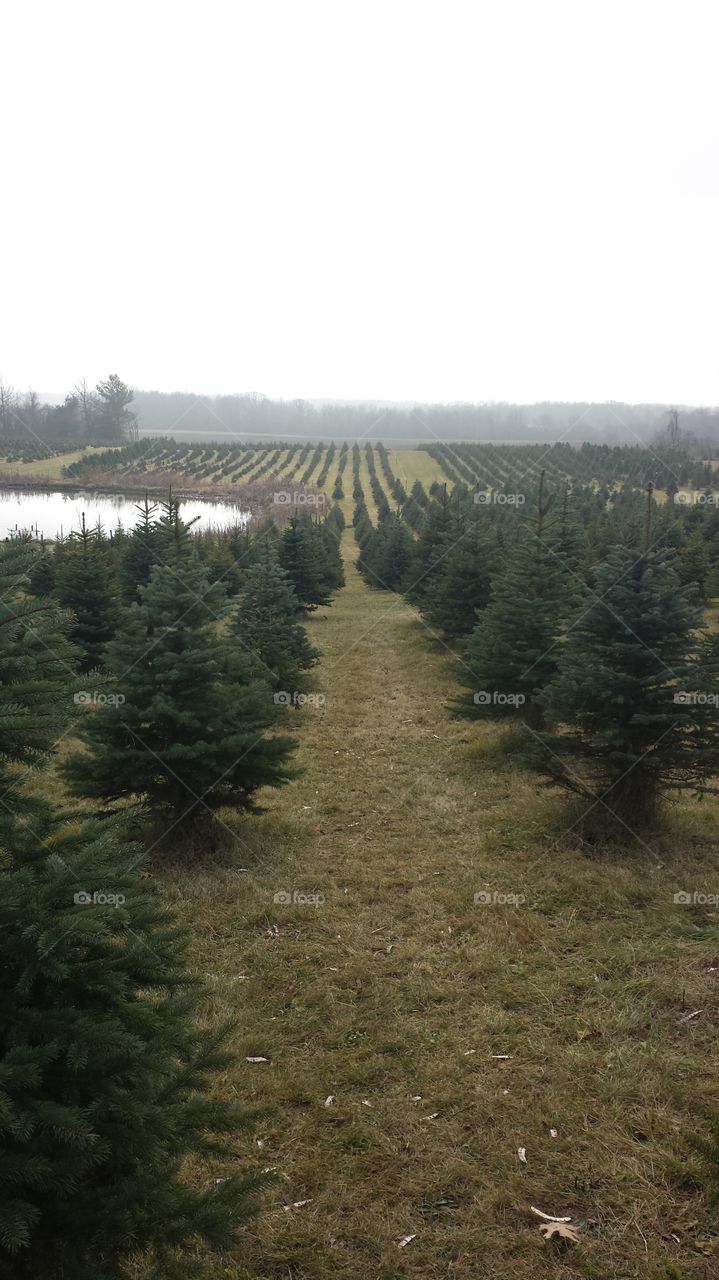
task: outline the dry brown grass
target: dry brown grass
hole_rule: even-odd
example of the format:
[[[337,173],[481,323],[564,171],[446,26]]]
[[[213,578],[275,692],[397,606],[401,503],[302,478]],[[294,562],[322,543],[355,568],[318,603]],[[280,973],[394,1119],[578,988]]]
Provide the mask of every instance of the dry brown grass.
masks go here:
[[[707,918],[706,909],[674,906],[676,889],[719,890],[715,853],[705,838],[717,807],[684,804],[675,812],[675,834],[657,844],[586,858],[562,832],[563,805],[490,749],[498,730],[454,720],[444,706],[454,689],[450,657],[428,637],[415,612],[397,597],[369,590],[352,569],[356,550],[349,531],[345,542],[348,586],[308,625],[324,656],[317,680],[328,702],[293,714],[304,774],[281,793],[266,795],[267,815],[231,823],[240,840],[236,854],[196,867],[157,868],[159,880],[193,930],[195,964],[211,985],[206,1017],[236,1020],[238,1064],[219,1085],[223,1093],[273,1108],[250,1145],[238,1142],[239,1163],[276,1169],[278,1179],[237,1257],[222,1257],[213,1273],[236,1280],[399,1280],[403,1278],[594,1280],[706,1280],[719,1274],[719,1238],[696,1183],[687,1140],[717,1096],[717,994],[715,950],[682,936],[680,927]],[[543,1241],[529,1206],[574,1217],[583,1240],[563,1253]],[[479,891],[524,894],[522,906],[473,905]],[[278,890],[322,894],[321,906],[276,904]]]

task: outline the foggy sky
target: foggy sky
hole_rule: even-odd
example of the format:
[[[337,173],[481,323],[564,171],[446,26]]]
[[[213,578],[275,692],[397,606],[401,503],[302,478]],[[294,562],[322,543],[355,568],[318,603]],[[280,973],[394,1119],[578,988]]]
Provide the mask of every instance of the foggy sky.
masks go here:
[[[719,276],[719,130],[716,65],[719,9],[707,2],[454,0],[213,0],[95,3],[7,0],[3,8],[0,374],[18,388],[63,391],[83,375],[92,381],[112,370],[137,387],[222,392],[258,390],[276,396],[458,400],[614,399],[698,403],[719,403],[717,308]]]

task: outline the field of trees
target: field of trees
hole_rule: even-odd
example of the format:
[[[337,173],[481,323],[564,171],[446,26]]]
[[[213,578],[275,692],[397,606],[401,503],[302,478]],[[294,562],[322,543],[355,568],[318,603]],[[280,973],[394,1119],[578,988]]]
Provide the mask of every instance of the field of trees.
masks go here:
[[[718,1267],[719,1122],[716,1109],[719,757],[719,516],[712,463],[681,446],[448,444],[398,450],[379,443],[183,442],[167,437],[35,452],[6,448],[3,478],[138,492],[134,529],[81,528],[53,545],[17,538],[0,547],[0,657],[3,1004],[7,1031],[0,1063],[0,1120],[3,1130],[0,1272],[22,1280],[166,1280],[195,1273],[241,1280],[509,1276],[709,1280]],[[249,524],[222,532],[183,520],[181,493],[256,495]]]

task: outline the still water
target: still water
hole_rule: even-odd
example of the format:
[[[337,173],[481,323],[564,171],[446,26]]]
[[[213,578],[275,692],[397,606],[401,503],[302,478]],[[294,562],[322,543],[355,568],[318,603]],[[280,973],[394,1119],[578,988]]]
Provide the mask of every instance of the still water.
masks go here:
[[[140,497],[86,490],[73,492],[51,491],[46,492],[0,489],[0,540],[19,532],[31,529],[34,536],[54,540],[59,536],[67,536],[79,527],[83,511],[87,526],[93,526],[100,522],[107,532],[115,529],[119,521],[125,528],[132,528],[137,519],[136,504],[141,501]],[[189,499],[181,504],[181,514],[186,521],[201,516],[195,529],[226,528],[247,522],[248,513],[239,506],[227,501]]]

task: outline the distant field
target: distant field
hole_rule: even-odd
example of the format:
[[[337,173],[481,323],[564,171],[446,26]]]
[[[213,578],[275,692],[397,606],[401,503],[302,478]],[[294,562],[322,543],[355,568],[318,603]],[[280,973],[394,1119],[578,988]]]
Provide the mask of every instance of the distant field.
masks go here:
[[[163,488],[173,483],[201,493],[227,494],[256,485],[266,495],[276,489],[291,493],[319,488],[330,498],[334,490],[340,463],[339,443],[330,457],[329,446],[309,441],[282,444],[242,441],[232,432],[202,433],[177,429],[168,438],[146,433],[137,442],[113,449],[91,447],[23,462],[0,457],[0,476],[29,484],[66,479],[83,485]],[[684,456],[661,461],[652,450],[620,448],[614,451],[589,445],[577,450],[566,445],[532,446],[434,442],[426,448],[390,448],[385,453],[391,474],[408,495],[418,480],[427,492],[435,482],[446,484],[450,493],[458,481],[472,488],[523,492],[529,500],[536,492],[542,470],[549,486],[559,491],[567,479],[573,485],[616,492],[625,485],[642,489],[651,478],[658,503],[666,502],[665,484],[672,478],[678,487],[677,502],[700,502],[703,489],[712,484],[713,464]],[[360,444],[360,480],[371,520],[376,521],[379,492],[371,486],[365,444]],[[392,507],[399,505],[389,478],[380,464],[382,445],[372,444],[378,480]],[[352,517],[353,467],[351,446],[343,480],[345,516]]]
[[[438,463],[425,451],[412,449],[404,450],[393,449],[389,451],[390,463],[395,473],[403,482],[408,493],[416,480],[420,480],[427,489],[436,480],[441,482],[447,479]]]
[[[193,443],[211,443],[215,441],[229,442],[233,441],[239,444],[261,443],[280,439],[299,444],[310,443],[316,444],[321,441],[329,445],[333,439],[339,449],[342,440],[337,437],[316,435],[291,437],[284,433],[269,432],[263,433],[244,433],[237,431],[223,430],[201,431],[171,427],[165,431],[157,429],[147,429],[139,427],[139,435],[143,438],[170,438]],[[412,451],[416,446],[427,442],[427,435],[401,441],[390,441],[385,438],[384,442],[399,452]],[[371,442],[376,444],[377,438],[372,435]],[[350,447],[355,441],[349,440]],[[361,446],[365,440],[360,440]]]
[[[91,446],[83,450],[77,450],[55,456],[50,456],[26,463],[19,461],[8,461],[7,458],[0,457],[0,476],[18,474],[20,478],[37,481],[46,477],[52,479],[61,479],[64,467],[87,456],[103,451],[99,448]]]

